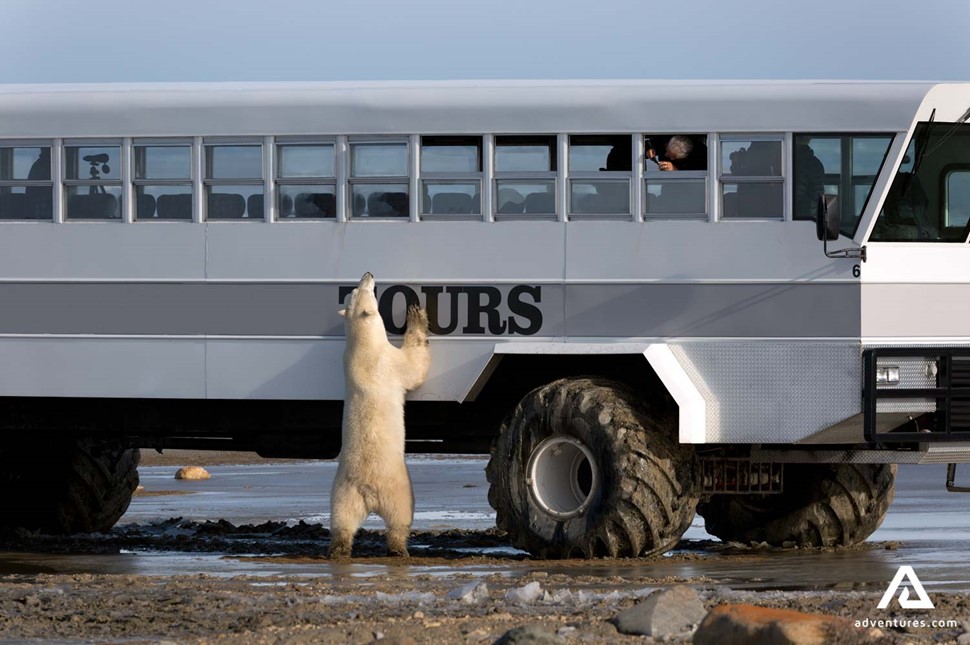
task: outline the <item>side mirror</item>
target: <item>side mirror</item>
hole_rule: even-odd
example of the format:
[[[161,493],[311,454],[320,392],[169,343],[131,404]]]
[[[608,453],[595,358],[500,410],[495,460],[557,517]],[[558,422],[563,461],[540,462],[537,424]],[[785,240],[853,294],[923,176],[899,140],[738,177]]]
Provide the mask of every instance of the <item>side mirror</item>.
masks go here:
[[[839,199],[838,195],[828,194],[820,194],[818,199],[816,223],[816,232],[819,241],[831,241],[839,238],[841,220]]]

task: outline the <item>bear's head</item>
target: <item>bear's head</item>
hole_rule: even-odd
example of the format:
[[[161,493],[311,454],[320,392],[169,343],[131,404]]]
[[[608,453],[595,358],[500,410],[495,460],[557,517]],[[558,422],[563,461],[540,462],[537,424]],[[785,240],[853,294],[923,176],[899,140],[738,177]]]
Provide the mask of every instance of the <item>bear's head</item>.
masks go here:
[[[378,310],[378,303],[375,292],[375,284],[373,275],[368,271],[362,277],[358,285],[347,298],[346,308],[338,310],[338,314],[346,318],[348,337],[358,332],[369,333],[378,333],[385,337],[384,324]]]

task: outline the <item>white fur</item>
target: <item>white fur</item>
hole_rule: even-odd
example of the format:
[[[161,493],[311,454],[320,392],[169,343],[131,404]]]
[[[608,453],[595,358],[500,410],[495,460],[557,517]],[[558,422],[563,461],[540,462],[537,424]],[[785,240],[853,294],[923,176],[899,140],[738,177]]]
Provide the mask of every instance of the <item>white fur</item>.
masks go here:
[[[366,273],[349,297],[347,308],[339,312],[346,318],[346,346],[344,357],[346,388],[342,427],[342,447],[331,496],[331,557],[349,557],[354,535],[369,513],[375,512],[384,519],[387,529],[388,552],[393,555],[407,555],[406,543],[413,517],[413,492],[404,457],[405,426],[404,421],[405,392],[423,384],[430,366],[430,352],[427,339],[427,316],[423,310],[413,307],[408,310],[407,329],[400,350],[389,342],[379,313],[372,274]]]

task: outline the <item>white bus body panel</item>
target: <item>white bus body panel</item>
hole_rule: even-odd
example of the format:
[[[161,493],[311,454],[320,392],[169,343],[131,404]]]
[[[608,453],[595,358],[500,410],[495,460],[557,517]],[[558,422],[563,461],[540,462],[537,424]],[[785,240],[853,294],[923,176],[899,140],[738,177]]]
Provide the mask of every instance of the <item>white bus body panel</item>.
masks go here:
[[[785,211],[778,221],[718,221],[718,169],[710,169],[708,210],[712,221],[515,221],[117,222],[0,222],[0,396],[338,400],[343,397],[341,293],[370,270],[378,279],[378,289],[409,288],[427,305],[428,289],[441,289],[443,324],[456,324],[452,334],[432,337],[432,372],[412,400],[461,401],[469,399],[496,355],[597,352],[642,354],[681,407],[681,440],[690,443],[852,443],[861,441],[861,352],[866,344],[970,344],[970,286],[961,282],[970,268],[967,244],[869,244],[867,261],[825,258],[811,222],[791,221],[791,160],[785,173]],[[970,104],[968,86],[916,83],[496,82],[465,83],[0,86],[0,142],[80,138],[353,135],[682,132],[787,136],[794,132],[883,133],[896,136],[855,238],[866,240],[900,161],[907,134],[935,108],[937,120],[955,120]],[[472,305],[468,289],[497,288],[503,300],[493,312],[501,332],[484,331],[494,315]],[[516,286],[536,290],[522,305],[542,314],[537,327],[511,307],[507,297]],[[405,296],[393,300],[393,323],[404,324]],[[558,168],[560,202],[569,173]],[[643,215],[635,204],[630,219]]]

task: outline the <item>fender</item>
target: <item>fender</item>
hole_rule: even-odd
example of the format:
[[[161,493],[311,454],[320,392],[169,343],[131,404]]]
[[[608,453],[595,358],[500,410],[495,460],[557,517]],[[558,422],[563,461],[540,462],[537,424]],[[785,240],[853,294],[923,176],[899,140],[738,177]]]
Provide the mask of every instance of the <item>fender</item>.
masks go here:
[[[679,427],[678,438],[681,443],[698,444],[706,442],[707,402],[667,343],[575,343],[553,342],[544,343],[524,342],[501,342],[495,344],[491,356],[460,400],[465,401],[474,399],[489,379],[503,356],[512,355],[587,355],[591,354],[614,355],[642,355],[660,379],[679,407]]]

